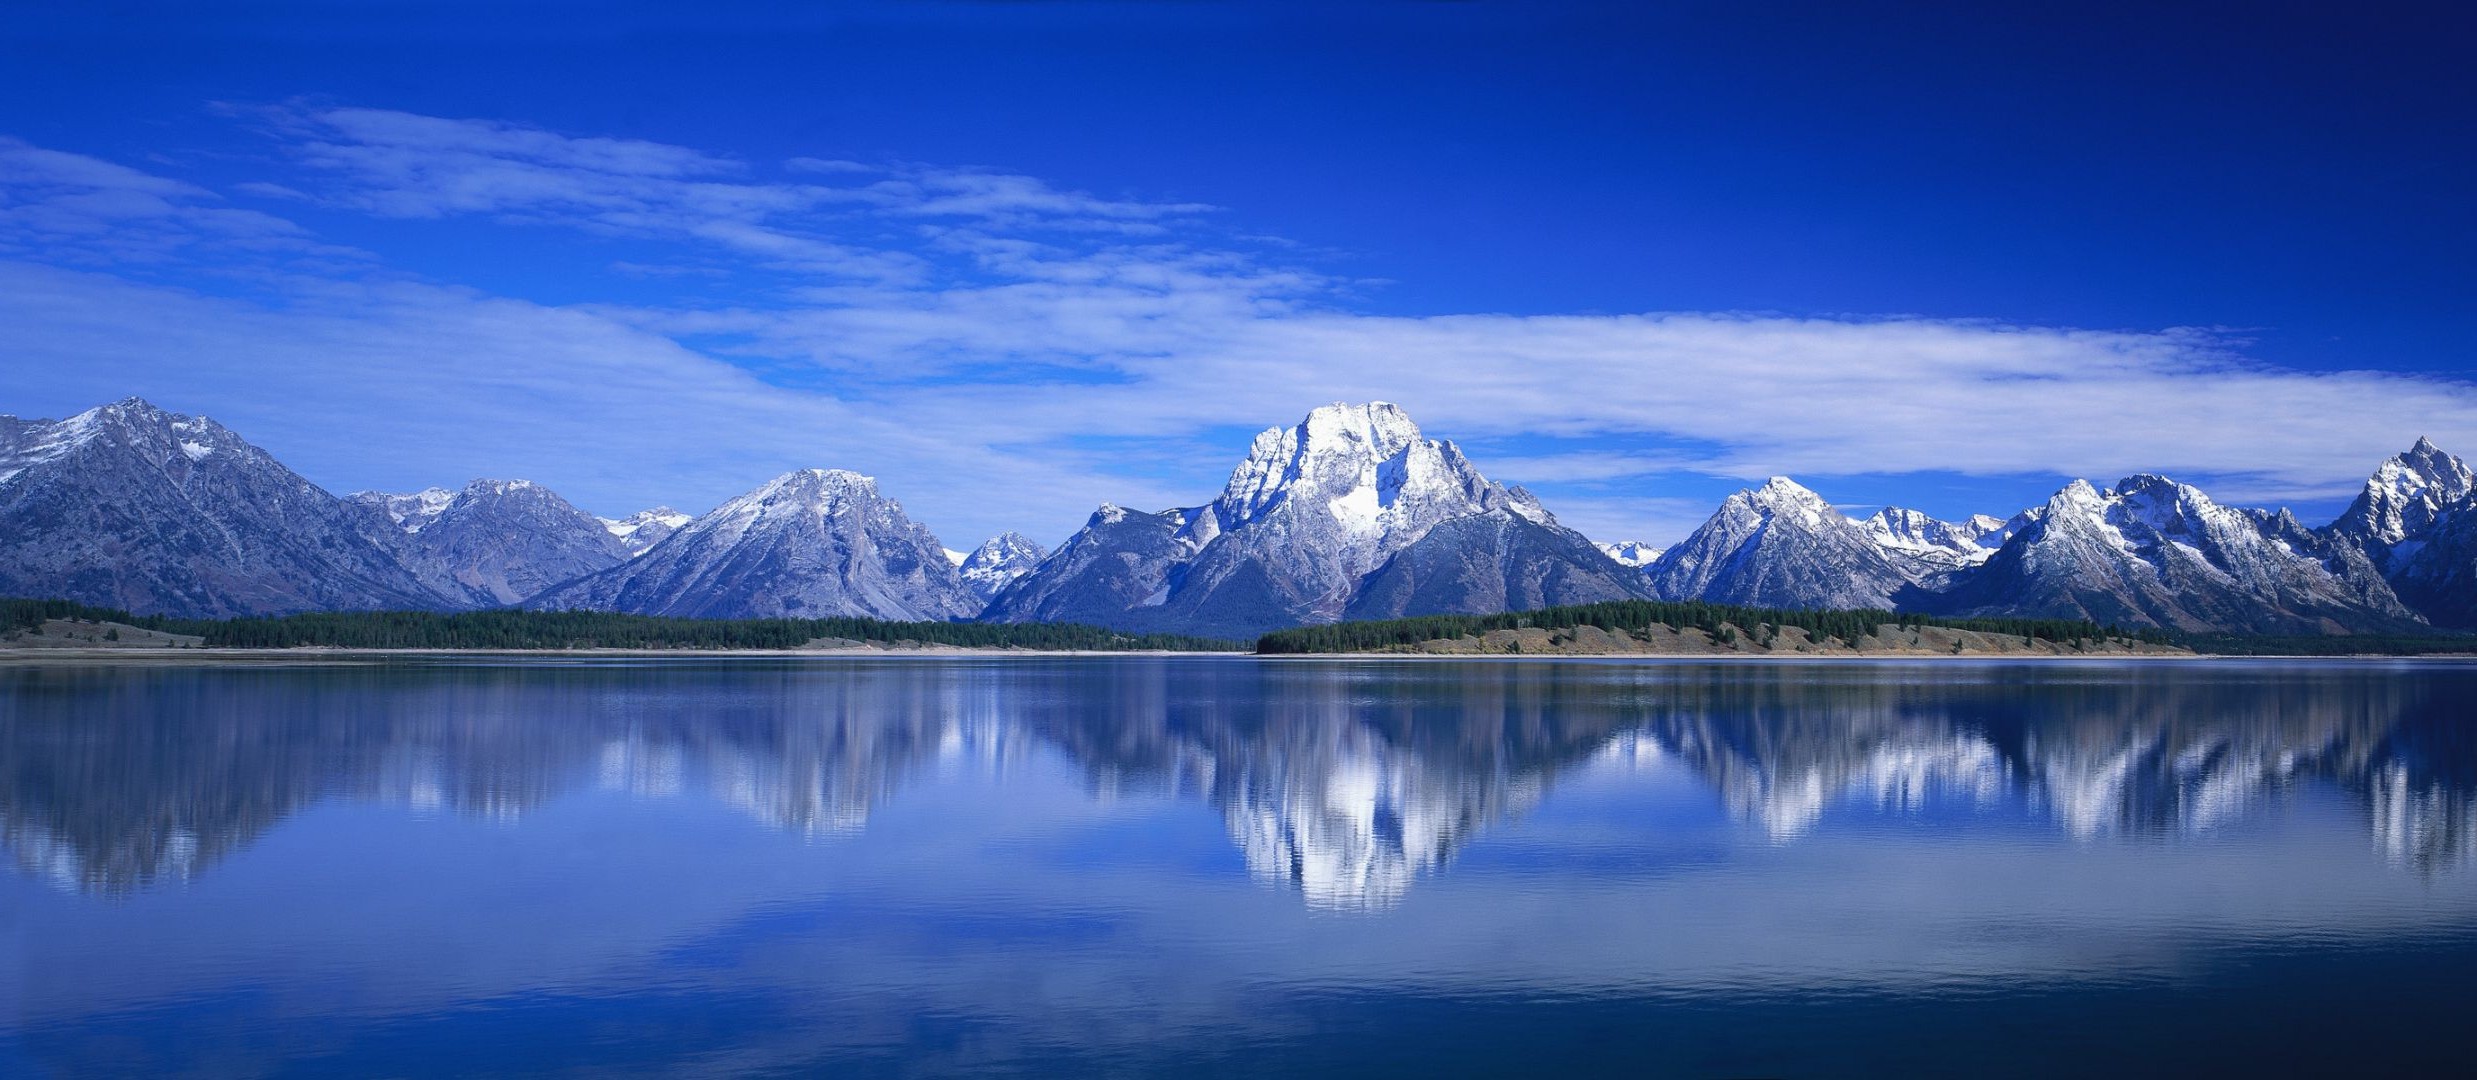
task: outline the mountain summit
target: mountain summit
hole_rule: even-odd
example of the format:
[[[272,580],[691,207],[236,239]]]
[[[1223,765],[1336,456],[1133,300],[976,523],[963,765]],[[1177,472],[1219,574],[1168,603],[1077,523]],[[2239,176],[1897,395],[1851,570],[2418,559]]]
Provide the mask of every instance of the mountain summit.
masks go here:
[[[1389,402],[1319,407],[1294,426],[1269,428],[1255,438],[1218,497],[1203,506],[1144,514],[1106,505],[1061,550],[998,595],[988,617],[1009,621],[1085,620],[1134,629],[1176,629],[1236,636],[1302,623],[1447,611],[1489,611],[1645,595],[1635,576],[1579,535],[1563,528],[1527,492],[1488,481],[1452,443],[1426,438],[1405,412]]]
[[[643,614],[713,618],[857,616],[908,621],[969,618],[982,606],[929,530],[909,520],[898,503],[881,495],[873,478],[842,470],[811,469],[788,473],[693,520],[638,557],[532,597],[525,605],[537,609],[581,608]]]
[[[146,614],[210,617],[364,608],[433,609],[454,605],[426,587],[365,531],[361,512],[280,464],[272,456],[211,419],[168,412],[132,397],[57,421],[0,416],[0,595],[64,598]]]
[[[2333,541],[2363,553],[2404,603],[2438,626],[2477,629],[2477,478],[2463,461],[2421,437],[2412,448],[2380,465],[2350,507],[2325,532]]]
[[[1732,494],[1692,536],[1665,551],[1646,571],[1662,597],[1770,607],[1893,608],[1896,595],[1917,582],[1926,569],[1897,559],[1868,527],[1837,512],[1816,493],[1784,477],[1773,477],[1760,487]]]

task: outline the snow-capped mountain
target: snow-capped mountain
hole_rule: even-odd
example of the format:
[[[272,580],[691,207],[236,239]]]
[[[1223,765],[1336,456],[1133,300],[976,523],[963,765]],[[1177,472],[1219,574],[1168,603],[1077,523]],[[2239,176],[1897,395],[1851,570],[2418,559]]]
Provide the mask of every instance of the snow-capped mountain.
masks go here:
[[[393,545],[401,562],[432,589],[466,606],[491,607],[517,603],[553,585],[615,565],[629,556],[628,548],[599,520],[531,481],[481,479],[452,494],[438,487],[409,495],[361,492],[350,499],[383,515],[399,530]]]
[[[586,609],[707,618],[860,616],[896,620],[939,620],[970,617],[982,607],[932,533],[907,518],[899,504],[881,495],[873,479],[848,471],[813,469],[788,473],[693,520],[638,557],[530,598],[524,606],[539,609]]]
[[[1784,477],[1774,477],[1758,488],[1734,493],[1690,537],[1664,552],[1647,571],[1653,586],[1664,598],[1786,608],[1893,608],[1897,597],[1937,567],[1928,562],[1907,557],[1906,550],[1887,547],[1869,527],[1840,514],[1815,493]]]
[[[1662,552],[1661,548],[1642,541],[1621,541],[1594,545],[1613,560],[1625,566],[1640,569],[1648,566],[1657,559]]]
[[[436,609],[451,603],[425,587],[365,532],[365,514],[289,470],[264,451],[210,419],[170,413],[134,397],[56,422],[0,416],[0,595],[63,598],[142,613],[206,617],[365,608]]]
[[[2421,437],[2414,447],[2380,465],[2351,506],[2324,532],[2335,541],[2362,552],[2404,603],[2438,626],[2477,629],[2477,479],[2464,462]]]
[[[1982,513],[1957,522],[1940,520],[1915,510],[1887,507],[1862,521],[1877,545],[1896,557],[1909,559],[1946,571],[1983,563],[2019,526]],[[2026,519],[2015,519],[2020,524],[2026,524]]]
[[[1009,531],[989,539],[969,553],[946,552],[967,585],[984,600],[993,598],[1004,586],[1032,570],[1049,553],[1041,545],[1017,532]]]
[[[1427,439],[1397,406],[1380,403],[1318,407],[1302,423],[1261,432],[1217,499],[1201,507],[1144,515],[1107,506],[1056,554],[999,594],[988,615],[1003,621],[1085,620],[1134,629],[1176,629],[1234,637],[1377,610],[1394,614],[1497,609],[1487,597],[1543,594],[1547,603],[1576,603],[1644,595],[1634,576],[1552,518],[1527,492],[1489,482],[1450,442]],[[1390,575],[1382,598],[1361,601],[1361,589],[1390,561],[1429,538],[1442,524],[1468,518],[1489,518],[1495,525],[1454,530]],[[1485,545],[1486,551],[1440,549],[1448,543]],[[1566,567],[1539,566],[1540,560],[1569,561]]]
[[[2087,618],[2103,624],[2270,633],[2309,633],[2414,627],[2416,619],[2377,578],[2283,514],[2222,508],[2197,489],[2154,475],[2137,475],[2104,492],[2079,479],[2061,490],[1993,556],[1934,604],[1942,610],[1966,614]]]
[[[598,519],[607,532],[619,541],[630,557],[640,554],[654,546],[691,520],[692,516],[665,506],[660,506],[638,512],[623,519]]]

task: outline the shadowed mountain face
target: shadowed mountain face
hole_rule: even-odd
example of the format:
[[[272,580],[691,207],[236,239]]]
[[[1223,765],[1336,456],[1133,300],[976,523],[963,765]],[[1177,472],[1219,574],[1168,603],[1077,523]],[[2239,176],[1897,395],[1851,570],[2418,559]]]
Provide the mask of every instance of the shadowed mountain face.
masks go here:
[[[55,421],[28,421],[0,415],[0,596],[62,598],[146,614],[210,617],[348,609],[436,609],[459,605],[418,581],[382,542],[367,534],[364,513],[284,467],[271,456],[210,419],[166,412],[135,398]]]
[[[845,471],[811,469],[786,474],[691,521],[631,560],[530,597],[524,606],[542,610],[581,609],[700,618],[832,617],[853,616],[903,621],[937,621],[971,617],[982,605],[933,534],[907,517],[899,504],[881,494],[872,478]]]
[[[408,496],[366,492],[352,496],[353,501],[384,517],[396,531],[393,545],[401,562],[435,591],[474,608],[513,605],[553,585],[619,564],[632,553],[626,541],[601,522],[537,483],[486,479],[473,482],[457,493],[434,489]],[[659,521],[639,522],[638,529],[662,527]]]
[[[966,761],[1017,770],[1060,761],[1097,790],[1162,792],[1210,805],[1252,874],[1332,910],[1391,906],[1489,832],[1519,820],[1569,776],[1626,761],[1682,762],[1712,801],[1773,840],[1796,840],[1841,808],[1896,812],[1943,804],[2018,809],[2078,838],[2189,836],[2240,823],[2313,782],[2357,800],[2370,844],[2400,865],[2439,869],[2477,856],[2477,749],[2457,717],[2477,674],[2447,668],[2410,678],[2376,667],[2179,666],[1958,668],[1924,683],[1886,666],[1421,664],[1350,665],[1118,660],[1101,662],[593,665],[559,668],[388,664],[294,669],[33,667],[0,671],[0,838],[22,869],[76,889],[116,893],[206,873],[290,816],[337,799],[516,821],[565,796],[599,790],[716,799],[766,826],[819,835],[866,830],[877,808],[922,776]]]
[[[2351,507],[2324,532],[2334,545],[2357,552],[2385,579],[2401,601],[2437,626],[2477,630],[2477,476],[2459,459],[2421,438],[2414,447],[2379,466]]]

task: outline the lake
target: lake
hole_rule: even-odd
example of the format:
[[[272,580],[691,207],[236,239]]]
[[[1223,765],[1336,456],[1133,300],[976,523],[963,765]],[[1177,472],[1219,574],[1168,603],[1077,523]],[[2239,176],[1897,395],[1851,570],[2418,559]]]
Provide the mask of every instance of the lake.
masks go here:
[[[931,658],[407,659],[365,663],[31,664],[0,668],[0,927],[15,973],[0,983],[0,1075],[818,1074],[863,1075],[2007,1074],[2461,1071],[2477,975],[2477,664],[2367,661],[1929,662],[1431,661]]]

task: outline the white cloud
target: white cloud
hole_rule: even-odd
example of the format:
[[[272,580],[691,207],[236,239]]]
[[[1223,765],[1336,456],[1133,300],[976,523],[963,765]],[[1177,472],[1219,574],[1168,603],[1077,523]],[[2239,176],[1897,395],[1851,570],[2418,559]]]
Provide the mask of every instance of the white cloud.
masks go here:
[[[1836,319],[1727,314],[1367,316],[1346,308],[1347,284],[1214,231],[1200,204],[1102,198],[1003,173],[795,158],[779,179],[732,159],[674,146],[373,110],[285,108],[265,113],[302,168],[256,185],[401,219],[466,215],[672,244],[677,251],[605,259],[635,290],[679,280],[672,302],[554,307],[433,285],[330,277],[288,280],[284,297],[254,303],[23,264],[6,267],[15,355],[64,366],[11,365],[3,390],[71,405],[138,392],[248,418],[326,482],[422,484],[529,471],[607,513],[654,501],[706,504],[793,466],[838,465],[881,474],[892,492],[961,542],[1011,526],[1054,540],[1103,499],[1145,507],[1195,503],[1215,491],[1245,440],[1214,433],[1284,423],[1326,400],[1394,399],[1437,435],[1488,445],[1482,469],[1535,487],[1560,515],[1600,537],[1672,540],[1708,505],[1663,489],[1664,477],[1800,475],[1831,496],[1833,478],[1936,472],[1992,477],[2170,472],[2235,501],[2329,500],[2420,434],[2477,449],[2477,389],[2461,381],[2380,371],[2307,372],[2248,361],[2235,341],[2207,330],[2097,331],[1918,318]],[[0,141],[0,242],[20,258],[92,266],[241,237],[313,245],[290,221],[224,207],[206,189],[96,160]]]

